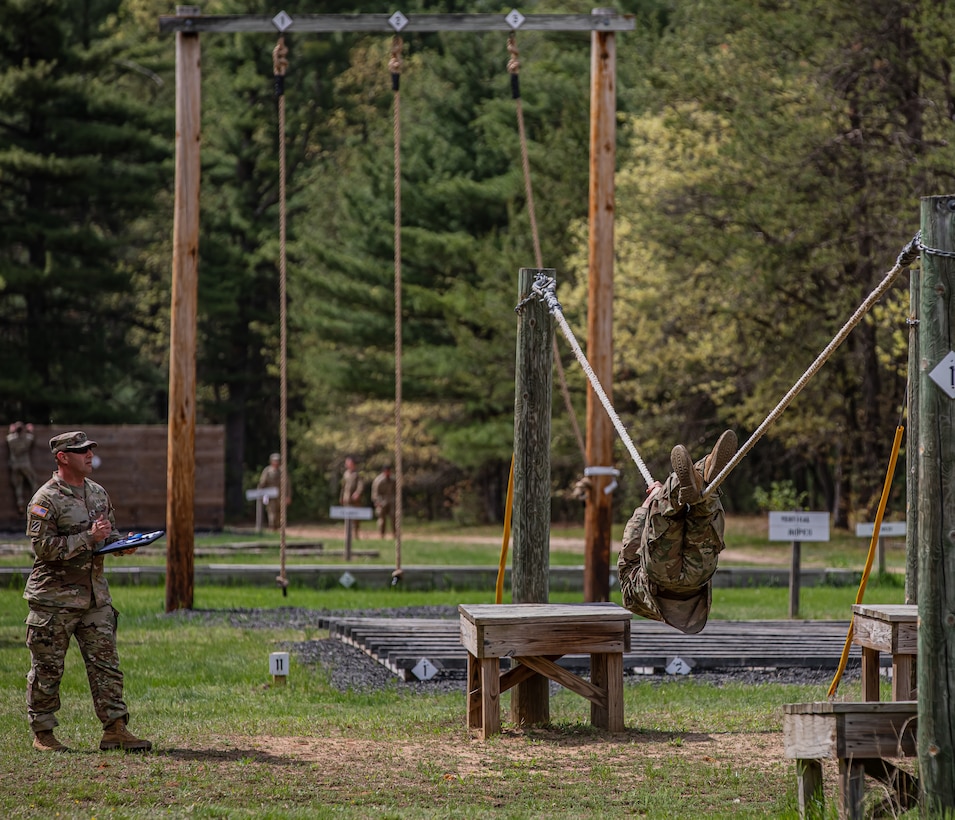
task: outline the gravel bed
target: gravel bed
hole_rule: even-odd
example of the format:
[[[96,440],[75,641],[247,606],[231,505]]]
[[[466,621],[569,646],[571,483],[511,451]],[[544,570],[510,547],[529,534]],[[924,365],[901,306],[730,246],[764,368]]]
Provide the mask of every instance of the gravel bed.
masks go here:
[[[328,674],[332,685],[339,690],[369,691],[390,688],[405,692],[465,692],[465,675],[460,671],[441,672],[429,681],[404,681],[359,649],[332,638],[282,643],[281,648],[294,654],[300,663],[320,667]],[[367,610],[317,610],[289,607],[271,609],[183,610],[157,616],[249,629],[325,629],[330,618],[339,617],[457,619],[457,608],[452,606],[420,606]],[[677,683],[683,680],[703,681],[719,686],[731,684],[759,685],[773,683],[797,685],[818,685],[830,683],[835,671],[831,669],[785,667],[769,669],[751,669],[739,667],[709,670],[688,675],[648,674],[626,674],[625,682]],[[859,679],[859,668],[848,668],[842,677],[845,682]],[[552,691],[560,688],[553,683]]]

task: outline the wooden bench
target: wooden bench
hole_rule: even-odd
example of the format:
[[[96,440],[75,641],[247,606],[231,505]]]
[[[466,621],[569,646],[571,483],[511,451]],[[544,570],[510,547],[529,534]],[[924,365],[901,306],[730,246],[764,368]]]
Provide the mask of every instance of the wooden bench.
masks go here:
[[[918,798],[916,778],[886,760],[917,756],[917,701],[898,702],[819,702],[784,705],[783,726],[785,757],[796,760],[799,817],[823,816],[823,792],[822,759],[837,759],[839,764],[840,818],[863,818],[864,778],[868,775],[889,784],[899,807],[904,809],[914,805]]]
[[[612,732],[623,732],[623,653],[630,650],[630,626],[632,613],[612,603],[579,604],[459,605],[461,641],[467,652],[467,703],[468,727],[484,738],[500,732],[500,694],[538,674],[555,681],[591,701],[591,724]],[[567,654],[591,654],[591,669],[589,682],[558,665],[555,661]],[[500,673],[500,660],[504,656],[516,662],[508,672]]]
[[[853,624],[853,642],[861,646],[862,656],[862,700],[867,701],[880,701],[879,680],[880,652],[890,653],[892,658],[892,701],[906,701],[915,699],[915,667],[918,639],[918,611],[916,605],[881,605],[857,604],[852,607],[854,615]]]

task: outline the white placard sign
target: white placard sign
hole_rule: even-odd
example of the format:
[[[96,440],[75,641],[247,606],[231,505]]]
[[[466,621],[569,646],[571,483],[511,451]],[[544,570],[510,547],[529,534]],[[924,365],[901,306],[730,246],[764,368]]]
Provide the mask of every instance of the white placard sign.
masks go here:
[[[413,674],[420,680],[425,681],[429,680],[435,676],[438,671],[437,667],[426,658],[421,658],[412,670]]]
[[[829,512],[798,512],[769,512],[769,541],[778,541],[803,542],[808,541],[830,541]]]
[[[905,521],[897,522],[889,522],[883,521],[880,527],[880,537],[905,537],[907,530],[907,524]],[[856,526],[856,537],[872,537],[874,530],[874,523],[858,523]]]
[[[289,652],[274,652],[269,655],[270,674],[275,677],[282,677],[288,675],[289,665]]]
[[[373,508],[369,507],[337,506],[332,506],[330,509],[330,518],[337,520],[371,520],[374,516]]]
[[[950,351],[935,367],[929,374],[930,378],[947,394],[949,398],[955,398],[955,351]]]

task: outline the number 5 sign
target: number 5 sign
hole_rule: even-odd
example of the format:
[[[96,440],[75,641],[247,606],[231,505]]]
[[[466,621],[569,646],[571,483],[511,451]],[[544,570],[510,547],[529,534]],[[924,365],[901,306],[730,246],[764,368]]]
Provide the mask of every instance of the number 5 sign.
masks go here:
[[[930,378],[951,398],[955,398],[955,351],[950,351],[948,355],[943,358],[929,374]]]

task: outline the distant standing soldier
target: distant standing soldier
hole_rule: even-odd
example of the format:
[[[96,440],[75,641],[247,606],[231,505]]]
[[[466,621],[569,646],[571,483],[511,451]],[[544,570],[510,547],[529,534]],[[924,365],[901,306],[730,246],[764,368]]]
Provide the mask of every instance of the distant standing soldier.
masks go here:
[[[84,660],[96,714],[104,729],[100,750],[148,751],[152,744],[131,734],[126,727],[129,715],[123,696],[123,678],[116,645],[117,611],[113,608],[108,584],[104,576],[104,555],[94,555],[93,549],[122,539],[115,527],[113,509],[107,491],[89,478],[93,469],[93,450],[97,445],[82,431],[71,431],[49,439],[57,470],[33,496],[27,514],[26,532],[36,558],[23,595],[29,604],[26,639],[33,660],[27,678],[27,711],[35,750],[57,752],[69,750],[54,735],[60,703],[59,690],[70,640],[75,637]],[[135,552],[134,548],[115,553],[120,555]]]
[[[372,503],[375,509],[380,537],[384,538],[388,519],[391,520],[392,535],[395,535],[395,507],[396,485],[395,480],[392,476],[391,465],[385,465],[382,470],[372,482],[371,491]]]
[[[354,457],[348,456],[345,460],[345,470],[341,482],[340,503],[344,506],[361,506],[362,494],[364,490],[364,481],[358,471]],[[353,535],[357,540],[359,537],[359,520],[351,521]],[[346,526],[350,523],[346,521]]]
[[[34,427],[31,423],[24,424],[21,420],[10,425],[7,440],[9,455],[10,479],[13,488],[18,514],[23,515],[25,511],[25,502],[33,493],[37,484],[36,476],[32,464],[31,453],[34,442]]]
[[[263,469],[257,486],[259,489],[274,488],[276,494],[268,499],[265,503],[270,529],[275,530],[279,529],[281,518],[281,512],[279,504],[279,497],[281,490],[281,454],[272,452],[269,465]],[[287,476],[286,479],[286,496],[285,505],[289,504],[291,500],[291,487]]]

